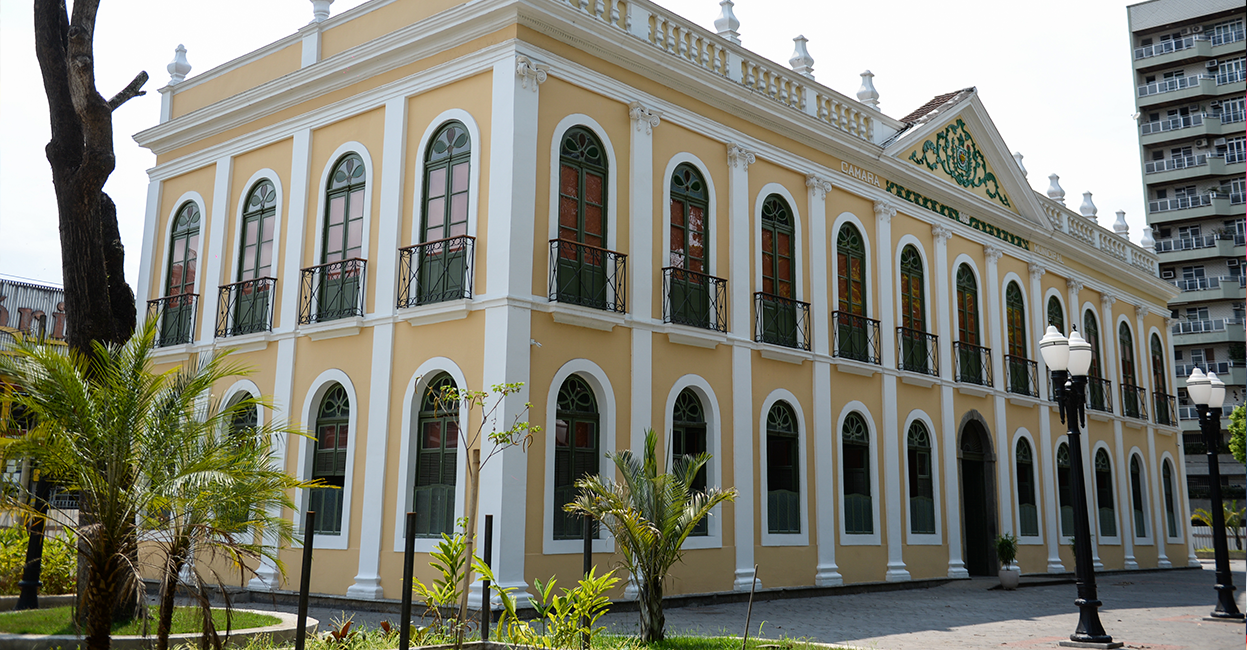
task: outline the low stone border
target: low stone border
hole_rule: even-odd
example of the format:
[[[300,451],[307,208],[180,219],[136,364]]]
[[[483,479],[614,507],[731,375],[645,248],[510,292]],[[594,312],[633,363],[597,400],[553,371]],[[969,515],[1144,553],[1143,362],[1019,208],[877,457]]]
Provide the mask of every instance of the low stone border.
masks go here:
[[[279,619],[279,623],[271,626],[233,630],[225,640],[225,646],[242,646],[255,637],[269,636],[275,642],[293,642],[296,636],[297,614],[259,610],[235,609],[234,611],[273,616]],[[0,634],[0,650],[74,650],[83,647],[83,638],[72,635],[32,635]],[[145,650],[153,644],[155,636],[112,636],[111,648],[118,650]],[[201,635],[197,633],[170,635],[170,647],[188,643],[194,645]],[[309,634],[315,634],[318,628],[318,620],[308,617],[307,628]]]

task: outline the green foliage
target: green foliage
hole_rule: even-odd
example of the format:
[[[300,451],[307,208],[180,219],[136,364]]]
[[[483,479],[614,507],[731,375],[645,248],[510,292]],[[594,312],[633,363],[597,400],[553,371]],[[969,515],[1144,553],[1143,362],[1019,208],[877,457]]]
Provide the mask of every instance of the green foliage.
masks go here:
[[[1002,566],[1007,568],[1011,566],[1016,559],[1018,538],[1009,533],[1005,533],[996,537],[995,542],[996,551],[998,559]]]
[[[41,594],[66,594],[75,592],[77,579],[76,566],[76,539],[71,531],[63,531],[58,535],[44,538],[41,579],[42,583]],[[29,537],[24,526],[0,528],[0,595],[15,595],[19,593],[18,583],[22,576]]]
[[[1238,463],[1242,464],[1247,461],[1247,406],[1239,405],[1232,410],[1229,417],[1229,430],[1230,434],[1229,449]]]
[[[610,602],[605,593],[616,586],[620,580],[611,571],[601,576],[596,576],[596,567],[572,589],[562,588],[560,593],[556,592],[557,580],[553,577],[544,584],[539,580],[534,580],[537,597],[531,601],[539,616],[533,621],[523,620],[517,616],[514,588],[499,587],[491,571],[478,558],[474,566],[484,579],[488,579],[501,600],[504,611],[498,622],[499,633],[506,643],[544,648],[568,648],[579,647],[583,635],[589,635],[591,647],[594,640],[606,630],[595,625],[608,610]],[[538,620],[542,624],[539,631],[535,624]]]
[[[441,577],[433,581],[431,588],[418,579],[413,579],[413,590],[418,597],[422,599],[427,608],[425,618],[432,616],[431,632],[437,635],[454,634],[458,627],[467,623],[455,617],[448,619],[444,616],[445,612],[458,604],[461,594],[461,587],[466,571],[466,535],[461,531],[452,536],[443,533],[431,556],[430,566],[440,573]]]
[[[0,633],[77,635],[80,631],[73,621],[72,608],[68,606],[61,607],[0,613]],[[196,633],[202,629],[202,615],[196,607],[177,607],[174,612],[172,629],[174,634]],[[280,622],[278,618],[263,613],[243,612],[231,612],[229,616],[231,629],[236,630],[269,626]],[[113,635],[140,635],[144,633],[144,625],[150,622],[137,618],[128,622],[113,623],[112,631]],[[218,608],[212,612],[215,625],[224,629],[227,623],[226,611]],[[155,617],[156,607],[150,607],[150,615]]]
[[[1246,508],[1237,508],[1237,500],[1232,500],[1227,503],[1222,503],[1223,508],[1224,526],[1227,530],[1234,530],[1242,527],[1244,523]],[[1198,508],[1191,514],[1192,521],[1204,526],[1212,527],[1213,523],[1212,513],[1206,509]]]

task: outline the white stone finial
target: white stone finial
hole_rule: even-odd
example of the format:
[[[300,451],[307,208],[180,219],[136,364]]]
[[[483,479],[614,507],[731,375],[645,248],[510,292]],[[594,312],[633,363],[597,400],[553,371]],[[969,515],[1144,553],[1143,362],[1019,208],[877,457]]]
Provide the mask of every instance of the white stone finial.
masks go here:
[[[1080,205],[1079,210],[1081,215],[1093,221],[1097,221],[1096,217],[1098,210],[1092,201],[1092,192],[1084,192],[1082,204]]]
[[[1047,196],[1062,205],[1065,205],[1064,199],[1065,195],[1065,192],[1059,184],[1059,176],[1054,173],[1048,177],[1050,181],[1050,185],[1047,191]]]
[[[314,22],[319,23],[328,19],[330,12],[330,6],[335,0],[311,0],[313,11]]]
[[[1017,164],[1024,178],[1029,174],[1023,164],[1023,155],[1019,152],[1014,152],[1013,157]]]
[[[793,56],[789,60],[790,66],[794,72],[808,78],[813,79],[813,65],[814,61],[810,55],[807,48],[808,39],[801,34],[793,39],[795,44]]]
[[[879,94],[876,90],[873,84],[873,73],[869,70],[861,73],[862,83],[856,95],[860,102],[877,109],[879,104]]]
[[[1128,240],[1129,228],[1125,218],[1125,210],[1118,210],[1116,213],[1117,218],[1113,225],[1113,229],[1116,234]]]
[[[1147,250],[1154,250],[1155,246],[1155,241],[1153,237],[1153,229],[1149,226],[1143,226],[1143,236],[1140,242],[1140,246]]]
[[[170,85],[178,83],[185,79],[191,68],[186,56],[187,51],[183,44],[179,44],[175,50],[175,58],[168,64],[167,69],[170,74]]]
[[[740,24],[733,11],[734,5],[733,0],[721,0],[720,4],[721,10],[721,14],[714,22],[714,24],[717,34],[734,43],[741,44],[738,31]]]

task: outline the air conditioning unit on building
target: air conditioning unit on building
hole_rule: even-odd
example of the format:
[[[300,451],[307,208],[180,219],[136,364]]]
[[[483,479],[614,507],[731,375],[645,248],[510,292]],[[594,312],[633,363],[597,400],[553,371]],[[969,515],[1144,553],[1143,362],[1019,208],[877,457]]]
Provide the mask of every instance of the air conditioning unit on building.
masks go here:
[[[1192,28],[1188,27],[1181,29],[1180,34],[1182,36],[1186,36],[1191,34]]]
[[[1161,279],[1173,279],[1175,276],[1175,272],[1172,270],[1161,270]]]
[[[1197,25],[1190,27],[1191,34],[1192,33],[1201,33],[1204,29],[1202,25]]]
[[[1194,140],[1194,146],[1197,148],[1207,148],[1208,144],[1207,139],[1203,138]]]
[[[1222,146],[1227,144],[1227,142],[1226,138],[1219,138],[1215,140],[1214,141],[1214,145],[1218,146]]]
[[[1208,69],[1216,69],[1220,63],[1215,59],[1211,59],[1205,62],[1205,67]]]
[[[1242,260],[1235,258],[1231,258],[1227,260],[1227,267],[1237,267],[1241,265]]]
[[[1209,107],[1212,108],[1220,108],[1221,104],[1221,100],[1213,100],[1209,102]]]

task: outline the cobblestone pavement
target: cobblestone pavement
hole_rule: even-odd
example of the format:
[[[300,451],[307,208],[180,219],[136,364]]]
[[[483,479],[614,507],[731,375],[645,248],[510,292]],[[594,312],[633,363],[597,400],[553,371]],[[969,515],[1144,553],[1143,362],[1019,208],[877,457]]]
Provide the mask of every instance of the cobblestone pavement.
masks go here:
[[[1054,648],[1074,630],[1078,619],[1074,584],[1026,587],[1010,592],[988,589],[997,584],[996,578],[976,578],[927,589],[754,602],[750,634],[775,639],[787,637],[854,647],[887,650],[934,650],[972,648]],[[1143,650],[1242,650],[1245,646],[1244,623],[1203,621],[1215,604],[1214,577],[1211,561],[1206,561],[1202,571],[1157,572],[1096,576],[1102,606],[1099,616],[1109,634],[1129,648]],[[669,632],[740,635],[743,630],[747,604],[677,607],[664,611]],[[637,613],[617,613],[604,618],[614,631],[629,633],[637,630]],[[1244,561],[1232,562],[1240,611],[1244,608]]]

